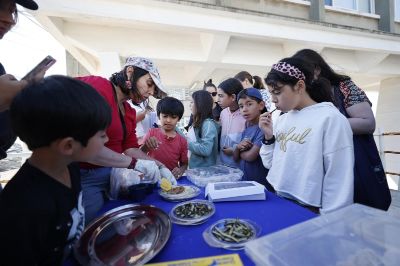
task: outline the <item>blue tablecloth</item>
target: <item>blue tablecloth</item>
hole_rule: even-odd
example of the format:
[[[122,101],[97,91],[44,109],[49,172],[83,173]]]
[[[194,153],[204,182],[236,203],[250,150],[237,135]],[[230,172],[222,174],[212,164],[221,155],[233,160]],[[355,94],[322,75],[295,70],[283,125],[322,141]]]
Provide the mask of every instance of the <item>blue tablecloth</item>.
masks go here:
[[[315,217],[316,214],[291,202],[281,198],[272,193],[266,192],[266,200],[258,201],[215,202],[216,212],[208,221],[200,225],[188,226],[173,224],[170,238],[165,247],[161,250],[159,254],[150,261],[152,263],[219,255],[234,253],[238,253],[244,265],[255,265],[244,252],[244,250],[236,251],[232,251],[211,247],[205,242],[202,236],[203,231],[209,226],[220,219],[227,218],[235,218],[248,219],[257,223],[262,229],[261,236],[268,234]],[[168,213],[177,204],[163,200],[156,190],[152,194],[147,196],[141,203],[154,205]],[[133,202],[118,200],[109,202],[103,207],[102,213],[112,208]],[[196,198],[204,200],[204,188],[201,194]],[[179,183],[190,183],[183,176]]]

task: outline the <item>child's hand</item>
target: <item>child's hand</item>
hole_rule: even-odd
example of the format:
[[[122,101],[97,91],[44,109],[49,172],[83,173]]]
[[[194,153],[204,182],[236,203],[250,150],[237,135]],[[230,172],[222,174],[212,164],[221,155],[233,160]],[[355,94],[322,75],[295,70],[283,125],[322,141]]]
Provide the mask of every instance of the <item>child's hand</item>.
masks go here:
[[[223,147],[222,150],[225,155],[232,156],[233,154],[233,149],[229,147]]]
[[[237,146],[237,149],[241,152],[249,150],[253,145],[253,144],[250,139],[246,139],[242,140]]]
[[[145,146],[145,150],[153,150],[158,149],[159,145],[160,144],[161,144],[156,137],[151,137],[147,139],[143,145]]]
[[[266,139],[271,139],[273,135],[273,126],[272,117],[271,113],[264,113],[260,115],[259,121],[259,125],[260,129],[264,132],[265,138]]]
[[[178,179],[184,174],[185,170],[179,167],[175,167],[172,171],[172,173],[176,179]]]

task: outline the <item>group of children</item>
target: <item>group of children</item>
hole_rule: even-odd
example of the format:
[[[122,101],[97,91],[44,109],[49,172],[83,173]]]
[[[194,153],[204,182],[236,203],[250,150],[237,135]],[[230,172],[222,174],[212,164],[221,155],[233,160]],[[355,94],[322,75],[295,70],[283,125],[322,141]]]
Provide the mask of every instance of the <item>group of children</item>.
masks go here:
[[[262,142],[263,134],[258,124],[260,114],[267,111],[260,92],[254,88],[244,89],[241,83],[237,79],[231,78],[221,83],[218,87],[218,105],[223,108],[219,122],[215,121],[212,116],[213,100],[208,90],[201,90],[194,92],[192,96],[191,107],[193,122],[185,137],[176,127],[184,112],[183,105],[178,99],[167,97],[159,101],[157,105],[157,114],[160,120],[160,127],[151,129],[146,135],[141,149],[168,167],[177,179],[183,174],[187,167],[191,168],[206,167],[220,163],[242,169],[244,173],[244,180],[254,180],[266,186],[269,190],[273,190],[266,180],[268,170],[263,166],[259,152]]]
[[[274,124],[259,89],[245,88],[236,78],[229,78],[217,86],[218,104],[223,109],[218,123],[213,118],[213,98],[206,89],[193,92],[191,104],[193,123],[186,136],[176,127],[184,112],[184,105],[177,99],[168,96],[159,101],[156,108],[161,127],[148,130],[140,149],[169,168],[177,179],[182,176],[187,168],[206,167],[220,163],[242,169],[244,173],[244,180],[255,180],[279,195],[321,212],[328,212],[352,203],[353,191],[353,166],[352,133],[348,122],[332,103],[329,82],[321,78],[315,79],[313,71],[302,59],[286,58],[274,65],[265,80],[269,88],[273,102],[282,113]],[[7,246],[1,247],[3,258],[19,258],[11,264],[27,265],[32,263],[56,265],[70,252],[72,242],[79,237],[83,229],[84,221],[79,172],[75,161],[90,161],[108,140],[105,130],[111,122],[110,109],[102,97],[88,85],[78,80],[60,76],[52,76],[23,90],[15,99],[11,107],[11,114],[14,130],[33,152],[31,158],[22,167],[1,195],[0,208],[2,215],[0,222],[0,239],[7,239]],[[39,186],[40,195],[33,195],[30,191],[37,191]],[[7,248],[19,246],[18,251]],[[25,255],[17,257],[16,252]]]
[[[353,203],[354,178],[353,173],[354,158],[353,151],[352,133],[349,122],[338,110],[334,103],[330,82],[322,77],[315,78],[313,67],[303,60],[294,58],[285,58],[273,66],[265,80],[270,90],[272,101],[281,113],[273,125],[270,109],[269,113],[260,91],[254,88],[244,89],[242,84],[235,78],[230,78],[222,82],[218,87],[218,103],[222,109],[219,124],[212,120],[212,100],[206,91],[197,91],[193,94],[191,107],[194,122],[188,133],[189,167],[193,168],[213,165],[219,163],[242,169],[244,175],[243,180],[252,180],[264,185],[268,190],[318,213],[327,213]],[[182,114],[176,114],[175,125],[178,121]],[[166,134],[163,122],[160,131]],[[221,134],[218,140],[218,128],[221,127]],[[170,109],[170,115],[174,115],[174,110]],[[171,126],[169,130],[176,130]],[[218,155],[218,144],[220,150]]]

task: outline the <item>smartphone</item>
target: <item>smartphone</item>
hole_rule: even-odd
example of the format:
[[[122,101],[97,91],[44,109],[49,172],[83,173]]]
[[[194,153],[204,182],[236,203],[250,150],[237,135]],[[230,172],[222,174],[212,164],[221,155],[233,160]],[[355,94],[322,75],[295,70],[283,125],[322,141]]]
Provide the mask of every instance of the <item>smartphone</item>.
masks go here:
[[[48,55],[37,65],[21,79],[26,80],[28,81],[34,79],[34,78],[39,72],[48,70],[56,61],[52,56]]]

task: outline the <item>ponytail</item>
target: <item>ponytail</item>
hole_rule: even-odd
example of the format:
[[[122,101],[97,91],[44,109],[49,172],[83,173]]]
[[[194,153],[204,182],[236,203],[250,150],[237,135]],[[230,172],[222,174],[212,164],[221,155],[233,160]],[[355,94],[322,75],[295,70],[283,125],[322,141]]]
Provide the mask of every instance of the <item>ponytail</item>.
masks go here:
[[[203,89],[204,90],[208,89],[206,88],[209,87],[214,87],[216,89],[218,88],[213,84],[212,79],[210,79],[206,82],[204,82]]]
[[[261,77],[257,76],[254,76],[252,77],[254,81],[253,86],[255,88],[260,90],[265,89],[263,82]]]
[[[119,72],[114,73],[109,79],[114,85],[118,86],[125,95],[129,95],[130,91],[136,99],[142,99],[142,97],[139,92],[136,86],[136,84],[140,77],[141,77],[149,73],[149,72],[143,69],[138,67],[134,67],[134,70],[132,75],[129,80],[126,71],[127,67],[123,67],[125,68]]]
[[[127,77],[124,70],[121,70],[123,71],[113,73],[109,80],[115,85],[119,87],[124,94],[128,95],[130,90],[130,89],[127,83]]]

